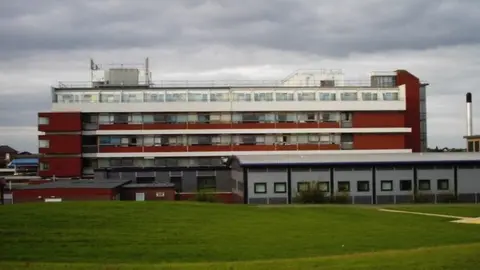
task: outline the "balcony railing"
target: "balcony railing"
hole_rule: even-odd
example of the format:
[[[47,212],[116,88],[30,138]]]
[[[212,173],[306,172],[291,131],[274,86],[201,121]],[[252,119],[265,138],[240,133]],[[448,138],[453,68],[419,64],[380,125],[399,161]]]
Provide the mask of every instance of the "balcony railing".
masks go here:
[[[55,93],[53,99],[53,103],[158,103],[189,102],[203,103],[208,102],[216,103],[225,102],[297,102],[321,102],[344,101],[348,102],[353,101],[396,101],[403,100],[403,95],[401,89],[395,88],[341,89],[336,88],[324,89],[320,88],[312,89],[303,88],[291,89],[283,89],[277,88],[260,90],[245,89],[241,90],[185,89],[180,90],[152,89],[121,90],[117,89],[109,90],[102,89],[94,92],[90,91],[79,92],[62,90]]]
[[[116,84],[111,84],[104,82],[72,81],[60,81],[56,88],[63,89],[72,89],[76,88],[80,89],[93,88],[132,88],[136,87],[145,88],[182,88],[213,87],[294,87],[322,87],[326,88],[331,87],[372,87],[370,80],[298,80],[294,81],[290,80],[161,80],[159,81],[146,83],[141,81],[136,85],[118,83]],[[385,88],[389,88],[387,85]]]

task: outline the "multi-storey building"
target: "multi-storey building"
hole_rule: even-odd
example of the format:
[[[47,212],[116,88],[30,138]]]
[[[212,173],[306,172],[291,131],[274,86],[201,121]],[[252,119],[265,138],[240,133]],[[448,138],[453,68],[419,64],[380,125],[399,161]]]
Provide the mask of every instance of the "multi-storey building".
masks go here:
[[[342,71],[330,70],[298,71],[281,81],[168,81],[152,82],[147,62],[145,70],[136,68],[114,68],[102,70],[92,62],[92,82],[74,85],[63,82],[52,88],[52,111],[39,113],[38,130],[45,134],[39,135],[40,175],[44,177],[76,177],[93,175],[95,169],[107,171],[120,167],[132,173],[132,177],[141,178],[140,169],[183,167],[197,168],[196,176],[202,178],[202,168],[224,168],[225,157],[234,155],[257,154],[297,154],[322,153],[331,154],[420,152],[426,148],[425,85],[418,78],[403,69],[392,72],[373,73],[366,83],[344,80]],[[208,186],[208,178],[201,186]],[[169,177],[176,177],[171,171]]]

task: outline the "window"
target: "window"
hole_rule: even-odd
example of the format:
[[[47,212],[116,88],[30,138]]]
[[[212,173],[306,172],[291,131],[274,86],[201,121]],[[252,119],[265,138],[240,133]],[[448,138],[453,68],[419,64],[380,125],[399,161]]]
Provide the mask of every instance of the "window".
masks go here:
[[[294,94],[292,93],[284,93],[276,92],[275,94],[276,98],[276,101],[294,101]]]
[[[257,101],[273,101],[273,93],[254,93],[254,100]]]
[[[315,101],[316,99],[315,93],[313,92],[302,92],[304,93],[297,93],[298,101]]]
[[[117,158],[113,159],[110,159],[110,166],[114,167],[117,166],[121,166],[122,164],[122,160]]]
[[[208,94],[206,93],[188,93],[188,101],[191,102],[207,102],[208,100]]]
[[[185,102],[187,98],[187,95],[184,93],[167,93],[166,96],[166,102]]]
[[[362,100],[367,101],[373,101],[378,100],[378,95],[377,93],[367,92],[362,92]]]
[[[419,184],[418,189],[424,191],[426,191],[431,189],[430,184],[430,180],[429,180],[421,179],[423,180],[419,180]]]
[[[348,101],[354,101],[358,99],[357,94],[356,92],[345,92],[341,93],[341,100]]]
[[[448,190],[449,188],[449,180],[447,179],[438,179],[437,182],[437,189],[440,190]]]
[[[336,99],[336,94],[334,93],[319,93],[319,100],[322,101],[335,101]]]
[[[360,192],[367,192],[371,189],[369,188],[370,186],[370,182],[368,181],[357,181],[357,191]]]
[[[278,182],[274,183],[274,193],[286,193],[286,183],[284,182]]]
[[[381,191],[393,191],[393,181],[389,180],[382,180],[381,183]]]
[[[39,140],[39,148],[49,148],[49,140]]]
[[[339,181],[338,184],[338,191],[341,192],[349,192],[350,190],[350,182],[348,181]]]
[[[267,193],[267,184],[265,183],[255,183],[254,186],[254,193],[259,194],[263,194]]]
[[[251,93],[234,93],[233,99],[235,100],[233,101],[251,101]]]
[[[211,189],[215,190],[216,188],[216,177],[214,176],[197,176],[197,186],[198,190]]]
[[[328,192],[329,190],[329,182],[318,182],[318,190],[324,192]]]
[[[412,189],[412,180],[400,180],[400,191],[411,191]]]
[[[225,102],[230,100],[229,97],[229,93],[211,93],[210,96],[210,101],[213,102]]]
[[[48,125],[49,123],[49,118],[47,117],[39,117],[38,120],[38,124],[41,125]]]
[[[41,171],[45,171],[49,170],[49,164],[47,163],[41,162],[40,165],[40,169]]]
[[[307,191],[309,190],[309,183],[307,182],[298,182],[297,184],[297,188],[298,192]]]
[[[468,146],[467,151],[470,152],[474,152],[474,143],[473,141],[469,141],[468,144]]]
[[[383,100],[388,101],[399,100],[399,93],[395,92],[386,92],[384,93],[383,94]]]

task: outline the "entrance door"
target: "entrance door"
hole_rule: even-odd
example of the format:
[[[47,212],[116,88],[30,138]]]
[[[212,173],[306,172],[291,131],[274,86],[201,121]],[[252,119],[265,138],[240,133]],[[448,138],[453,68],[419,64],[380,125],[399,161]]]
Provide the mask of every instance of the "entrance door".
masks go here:
[[[145,201],[145,193],[136,193],[135,196],[135,200],[138,201]]]

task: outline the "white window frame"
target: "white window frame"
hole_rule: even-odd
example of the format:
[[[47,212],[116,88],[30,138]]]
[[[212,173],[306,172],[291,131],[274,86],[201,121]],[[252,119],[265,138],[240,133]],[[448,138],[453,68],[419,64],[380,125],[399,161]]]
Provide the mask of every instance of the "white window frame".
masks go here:
[[[38,124],[41,125],[48,125],[49,123],[49,118],[47,117],[38,117]]]
[[[49,148],[49,140],[45,139],[41,139],[40,141],[39,139],[39,148]]]

